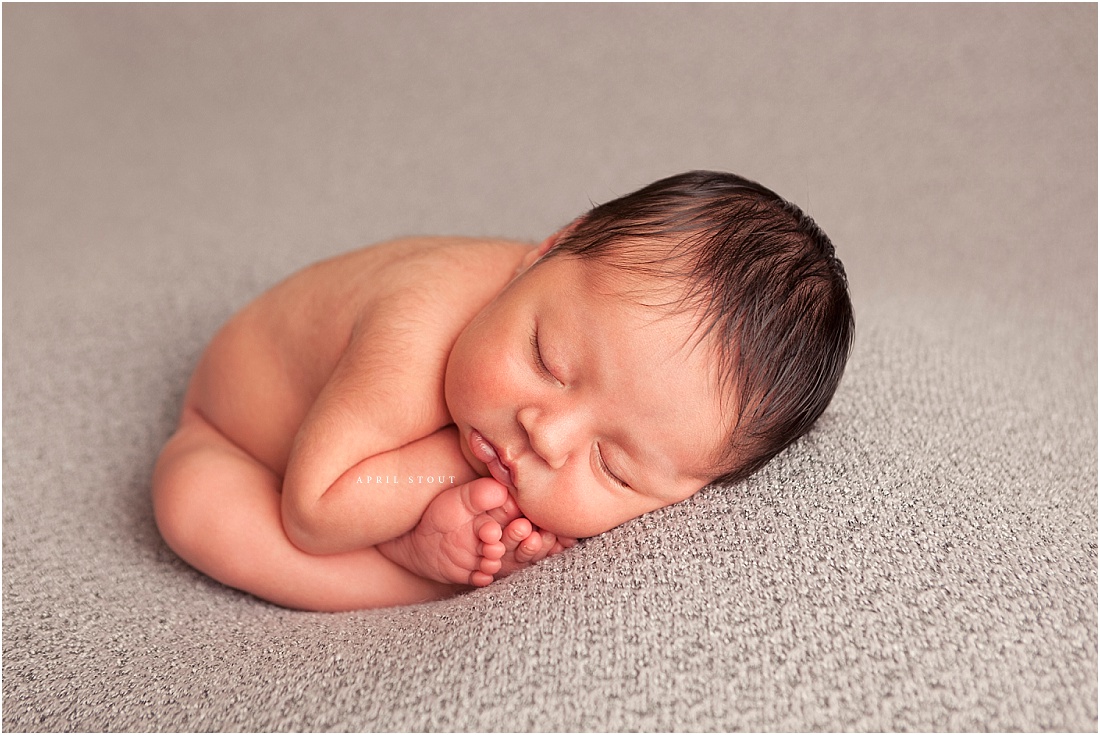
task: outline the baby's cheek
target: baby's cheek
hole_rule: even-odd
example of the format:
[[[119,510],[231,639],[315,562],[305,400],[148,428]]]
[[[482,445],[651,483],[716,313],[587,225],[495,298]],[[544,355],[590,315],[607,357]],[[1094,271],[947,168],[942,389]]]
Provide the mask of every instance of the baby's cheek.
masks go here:
[[[464,355],[460,353],[451,355],[444,379],[444,397],[452,416],[452,420],[459,421],[477,407],[479,402],[477,392],[479,382],[476,378],[476,372],[472,369]]]
[[[603,530],[597,513],[595,518],[592,509],[579,496],[567,491],[556,492],[550,490],[526,499],[521,491],[518,499],[521,511],[533,524],[558,536],[570,538],[581,538],[598,534]]]

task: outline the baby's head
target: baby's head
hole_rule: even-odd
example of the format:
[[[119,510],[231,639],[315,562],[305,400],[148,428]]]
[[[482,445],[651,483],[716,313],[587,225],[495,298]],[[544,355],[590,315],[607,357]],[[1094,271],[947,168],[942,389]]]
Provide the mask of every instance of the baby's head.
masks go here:
[[[667,307],[693,313],[698,321],[696,339],[706,342],[716,363],[721,397],[734,422],[715,468],[715,481],[732,482],[745,478],[810,429],[828,405],[841,379],[851,344],[854,322],[844,269],[825,233],[801,210],[760,185],[729,173],[698,171],[663,179],[637,192],[597,207],[577,221],[557,241],[547,257],[573,256],[606,266],[670,296]]]
[[[747,477],[808,430],[828,405],[843,373],[853,334],[853,317],[844,271],[828,238],[807,215],[766,188],[728,173],[693,172],[666,179],[589,211],[531,253],[522,272],[462,333],[452,353],[447,376],[447,399],[468,459],[512,485],[520,509],[535,523],[564,536],[591,536],[646,512],[686,498],[710,482],[732,482]]]

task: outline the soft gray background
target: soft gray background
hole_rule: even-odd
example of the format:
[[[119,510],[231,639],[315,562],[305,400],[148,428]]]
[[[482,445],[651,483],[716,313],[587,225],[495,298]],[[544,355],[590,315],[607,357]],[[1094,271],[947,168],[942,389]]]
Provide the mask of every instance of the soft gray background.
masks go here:
[[[1097,6],[1092,5],[990,6],[4,6],[3,535],[3,727],[7,730],[799,729],[1097,729]],[[211,333],[236,309],[292,270],[340,251],[401,234],[483,234],[538,240],[589,206],[689,168],[725,168],[759,179],[805,207],[832,236],[849,270],[857,310],[858,340],[845,382],[819,428],[751,480],[632,522],[524,573],[458,599],[416,607],[325,616],[282,610],[209,581],[183,564],[159,541],[148,502],[151,466],[174,423],[187,376]]]

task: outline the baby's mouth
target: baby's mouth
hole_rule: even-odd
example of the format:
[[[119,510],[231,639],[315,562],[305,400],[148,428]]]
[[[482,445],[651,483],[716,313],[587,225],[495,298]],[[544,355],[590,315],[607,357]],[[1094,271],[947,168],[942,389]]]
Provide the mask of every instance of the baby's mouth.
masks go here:
[[[515,488],[510,470],[503,463],[495,447],[488,442],[476,429],[471,431],[469,443],[473,455],[480,461],[484,463],[493,477],[499,482],[514,490]]]

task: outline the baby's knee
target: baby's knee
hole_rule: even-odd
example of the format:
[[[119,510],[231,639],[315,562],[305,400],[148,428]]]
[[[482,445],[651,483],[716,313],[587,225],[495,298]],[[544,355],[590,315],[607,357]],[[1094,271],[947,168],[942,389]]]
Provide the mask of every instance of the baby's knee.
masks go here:
[[[162,537],[175,552],[188,561],[198,552],[220,507],[225,505],[227,484],[245,481],[237,467],[245,458],[239,449],[226,445],[226,441],[197,414],[185,416],[179,428],[163,449],[154,468],[152,490],[154,517]]]
[[[154,518],[160,533],[167,544],[182,557],[187,558],[189,542],[195,541],[194,529],[199,521],[198,494],[192,491],[196,481],[196,448],[186,447],[178,434],[166,446],[157,461],[153,477],[152,494]]]

